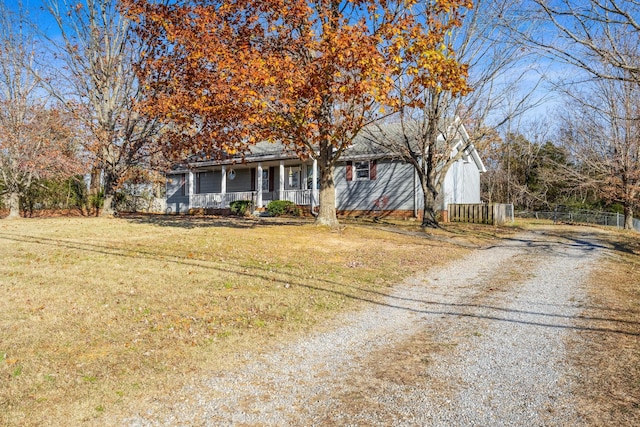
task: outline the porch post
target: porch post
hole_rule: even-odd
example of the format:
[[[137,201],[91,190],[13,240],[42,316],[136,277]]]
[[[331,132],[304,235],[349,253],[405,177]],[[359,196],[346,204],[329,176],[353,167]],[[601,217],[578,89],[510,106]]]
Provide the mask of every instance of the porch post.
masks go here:
[[[279,200],[283,200],[284,188],[284,182],[285,184],[284,178],[285,170],[284,165],[284,161],[280,159],[279,166],[279,191],[278,198]]]
[[[263,171],[261,162],[258,162],[257,169],[256,179],[257,181],[256,186],[257,192],[256,207],[258,208],[262,208],[262,184],[263,178],[262,173]]]
[[[417,218],[419,209],[418,202],[419,197],[418,190],[418,178],[416,168],[412,168],[413,170],[413,194],[414,214],[414,218]]]
[[[222,165],[221,171],[222,175],[221,180],[221,200],[222,206],[220,207],[225,207],[227,206],[226,199],[226,166]]]
[[[318,204],[318,191],[317,187],[318,179],[318,174],[317,159],[313,158],[312,175],[312,208]]]
[[[192,200],[194,192],[195,177],[193,171],[189,169],[188,176],[187,190],[188,202],[188,209],[192,209]]]

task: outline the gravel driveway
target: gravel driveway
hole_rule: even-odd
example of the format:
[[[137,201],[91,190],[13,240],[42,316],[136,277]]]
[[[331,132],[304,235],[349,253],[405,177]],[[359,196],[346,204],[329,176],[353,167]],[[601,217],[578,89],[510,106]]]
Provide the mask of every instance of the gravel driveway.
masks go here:
[[[573,367],[565,359],[565,344],[567,337],[581,327],[579,313],[586,297],[582,285],[602,250],[587,240],[558,238],[541,230],[498,242],[496,246],[474,251],[465,258],[443,268],[431,270],[396,287],[383,303],[368,305],[361,310],[336,319],[334,328],[288,345],[273,353],[247,355],[247,364],[240,370],[205,379],[191,389],[176,391],[175,406],[144,410],[126,421],[127,425],[294,426],[403,426],[530,426],[583,424],[572,407],[570,392]]]

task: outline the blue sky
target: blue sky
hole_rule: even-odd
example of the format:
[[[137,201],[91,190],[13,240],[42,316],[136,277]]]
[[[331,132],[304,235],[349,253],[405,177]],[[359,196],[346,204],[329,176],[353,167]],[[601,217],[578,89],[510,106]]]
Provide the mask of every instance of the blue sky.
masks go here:
[[[21,3],[24,10],[28,15],[29,19],[36,23],[39,29],[45,32],[50,36],[58,33],[56,24],[49,14],[44,8],[41,0],[0,0],[3,1],[8,9],[13,11],[18,12],[20,3]]]
[[[0,0],[5,3],[7,7],[11,10],[17,11],[21,2],[24,9],[32,21],[36,23],[39,29],[44,32],[50,37],[55,39],[59,33],[55,22],[44,8],[43,4],[43,0]],[[534,118],[548,114],[550,110],[557,108],[557,100],[550,100],[542,104],[526,114],[527,118]],[[528,88],[525,86],[534,84],[537,77],[534,73],[530,73],[527,79],[520,82],[522,86],[521,89],[524,92]],[[540,92],[538,96],[543,96],[548,89],[540,86],[537,90]],[[555,65],[552,70],[547,70],[547,72],[560,72]],[[74,0],[68,0],[71,4]],[[59,1],[64,2],[64,0]]]

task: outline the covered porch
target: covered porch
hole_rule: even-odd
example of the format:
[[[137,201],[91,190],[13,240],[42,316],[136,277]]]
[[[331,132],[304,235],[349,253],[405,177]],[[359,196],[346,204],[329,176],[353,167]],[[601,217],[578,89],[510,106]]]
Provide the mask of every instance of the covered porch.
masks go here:
[[[244,200],[252,201],[254,208],[259,209],[265,207],[271,200],[288,200],[299,206],[308,206],[312,208],[318,205],[318,174],[316,161],[303,163],[296,159],[252,163],[244,165],[225,164],[205,165],[182,171],[174,171],[167,179],[167,208],[173,213],[184,213],[192,209],[204,208],[223,209],[229,208],[232,202]]]

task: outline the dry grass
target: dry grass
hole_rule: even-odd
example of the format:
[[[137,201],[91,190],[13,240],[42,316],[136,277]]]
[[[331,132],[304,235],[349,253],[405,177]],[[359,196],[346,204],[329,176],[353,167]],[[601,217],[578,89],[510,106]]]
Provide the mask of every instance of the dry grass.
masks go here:
[[[612,249],[604,262],[592,277],[588,285],[591,303],[581,315],[590,320],[594,331],[584,331],[570,344],[570,355],[579,367],[576,383],[575,394],[577,398],[578,408],[588,425],[614,425],[623,426],[640,425],[640,236],[636,233],[609,233],[603,243]]]
[[[322,324],[338,312],[381,298],[387,288],[415,272],[442,263],[462,254],[464,249],[432,239],[350,224],[338,233],[303,222],[275,224],[246,220],[151,217],[135,217],[126,219],[60,218],[0,221],[0,291],[4,297],[0,301],[0,425],[41,425],[63,420],[70,425],[102,423],[113,415],[127,412],[141,400],[182,385],[199,372],[234,365],[237,355],[249,349],[263,349]],[[446,238],[466,230],[451,227],[432,236]],[[486,228],[477,228],[476,240],[485,241],[494,237],[482,235]]]

